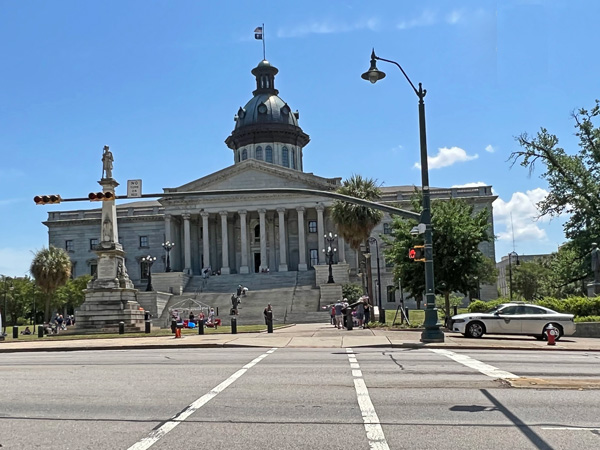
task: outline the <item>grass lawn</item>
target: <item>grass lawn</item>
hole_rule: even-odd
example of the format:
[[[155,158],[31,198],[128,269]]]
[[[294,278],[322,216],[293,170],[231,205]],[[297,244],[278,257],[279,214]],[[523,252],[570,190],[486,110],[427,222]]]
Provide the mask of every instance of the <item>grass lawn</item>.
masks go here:
[[[401,314],[399,311],[397,316],[395,310],[386,310],[386,326],[392,327],[393,325],[394,328],[398,327],[417,328],[422,327],[425,318],[425,314],[424,310],[410,309],[408,315],[410,323],[410,327],[405,322],[401,324]],[[469,309],[465,308],[458,308],[458,314],[467,313]],[[438,322],[443,322],[442,314],[438,311]],[[393,323],[395,315],[396,317],[395,322]]]
[[[115,338],[139,338],[161,336],[174,336],[169,327],[159,329],[155,328],[148,334],[143,332],[133,333],[126,333],[122,335],[115,333],[90,333],[92,334],[77,333],[76,327],[69,327],[68,331],[63,331],[56,335],[47,335],[41,339],[50,340],[98,339]],[[7,326],[6,331],[5,342],[18,341],[31,341],[40,340],[37,336],[37,327],[35,331],[33,326],[29,326],[30,330],[35,334],[29,335],[21,335],[20,332],[24,330],[26,326],[19,326],[19,334],[17,339],[13,339],[13,326]],[[266,332],[266,325],[237,325],[237,333],[254,333],[264,331]],[[216,329],[205,327],[205,334],[231,334],[231,326],[221,326]],[[188,329],[183,328],[182,335],[185,336],[198,335],[198,328]],[[274,323],[273,328],[275,329],[286,326]]]

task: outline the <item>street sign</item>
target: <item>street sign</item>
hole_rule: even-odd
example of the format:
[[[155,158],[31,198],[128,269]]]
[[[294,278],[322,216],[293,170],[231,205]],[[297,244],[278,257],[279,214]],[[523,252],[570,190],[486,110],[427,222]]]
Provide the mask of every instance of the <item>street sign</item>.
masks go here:
[[[127,197],[130,198],[141,198],[142,194],[142,182],[141,178],[136,180],[128,180],[127,183]]]

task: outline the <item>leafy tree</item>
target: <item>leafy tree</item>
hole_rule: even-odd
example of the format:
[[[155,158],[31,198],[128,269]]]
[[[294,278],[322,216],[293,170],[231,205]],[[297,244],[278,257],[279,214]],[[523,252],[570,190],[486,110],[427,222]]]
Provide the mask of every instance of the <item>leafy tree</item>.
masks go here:
[[[84,291],[92,277],[89,275],[84,275],[73,279],[69,279],[64,286],[59,287],[56,292],[54,304],[55,307],[60,310],[66,310],[68,314],[71,314],[74,309],[80,306],[85,301],[85,295]]]
[[[490,242],[493,238],[490,232],[489,211],[484,209],[474,214],[473,206],[460,199],[432,201],[432,213],[434,268],[436,290],[444,296],[446,318],[450,313],[450,293],[460,292],[465,295],[477,289],[479,283],[493,283],[496,279],[496,271],[492,261],[481,252],[478,247],[481,242]],[[404,287],[416,299],[425,289],[424,264],[411,261],[408,257],[409,248],[422,244],[422,237],[412,236],[410,230],[416,225],[416,221],[399,218],[395,218],[392,227],[392,239],[387,241],[388,247],[385,252],[386,260],[394,262],[394,280],[401,279]],[[412,202],[416,209],[420,203],[416,195]]]
[[[519,266],[514,266],[512,270],[513,271],[512,280],[512,289],[513,293],[523,298],[529,302],[542,298],[547,295],[550,295],[551,289],[550,277],[551,278],[550,268],[540,259],[521,263]]]
[[[356,301],[361,297],[363,293],[363,289],[360,285],[351,283],[347,283],[342,286],[342,293],[343,297],[348,299],[348,302],[352,303]]]
[[[363,243],[368,249],[368,239],[373,229],[383,219],[383,212],[377,209],[367,207],[343,201],[335,201],[331,212],[333,221],[336,225],[338,232],[353,249],[358,251]],[[359,175],[352,175],[349,179],[344,181],[337,192],[344,195],[375,202],[379,201],[381,197],[381,190],[377,185],[375,180],[366,178]],[[373,299],[372,282],[372,274],[371,265],[367,263],[367,270],[369,282],[369,296]]]
[[[44,319],[47,323],[50,318],[50,306],[52,298],[57,289],[65,284],[69,278],[71,273],[71,262],[69,256],[65,250],[50,245],[48,249],[44,248],[36,253],[30,267],[30,271],[35,280],[36,284],[43,293],[45,297],[45,304]]]
[[[573,241],[573,246],[578,249],[580,257],[588,253],[590,244],[600,236],[600,153],[600,130],[596,125],[600,117],[600,103],[597,99],[592,110],[580,109],[572,114],[576,130],[575,135],[579,140],[579,151],[568,152],[558,145],[560,140],[543,127],[532,139],[525,132],[516,138],[522,150],[513,152],[509,158],[513,165],[517,163],[529,169],[530,175],[535,169],[537,163],[542,164],[545,168],[540,177],[548,182],[550,194],[537,204],[541,215],[557,216],[568,213],[569,217],[564,226],[564,231],[567,238]]]

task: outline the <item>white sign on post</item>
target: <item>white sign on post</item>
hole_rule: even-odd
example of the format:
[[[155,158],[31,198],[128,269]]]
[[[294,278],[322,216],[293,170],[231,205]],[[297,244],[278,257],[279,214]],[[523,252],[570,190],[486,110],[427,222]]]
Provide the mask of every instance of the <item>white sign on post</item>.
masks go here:
[[[127,183],[127,197],[130,198],[141,198],[142,194],[142,182],[141,178],[136,180],[128,180]]]

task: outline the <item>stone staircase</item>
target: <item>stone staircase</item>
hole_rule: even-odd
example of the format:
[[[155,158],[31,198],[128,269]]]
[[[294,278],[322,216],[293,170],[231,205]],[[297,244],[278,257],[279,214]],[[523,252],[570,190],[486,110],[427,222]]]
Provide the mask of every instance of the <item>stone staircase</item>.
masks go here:
[[[264,324],[263,311],[267,304],[271,303],[274,313],[274,323],[316,323],[328,320],[328,313],[319,311],[320,290],[315,286],[315,271],[306,272],[277,272],[266,274],[235,274],[214,276],[204,279],[200,276],[195,276],[187,285],[183,293],[172,297],[159,321],[161,326],[170,326],[169,308],[187,298],[209,305],[218,311],[218,317],[222,319],[224,325],[230,325],[231,296],[240,284],[249,289],[246,295],[241,297],[241,303],[238,308],[239,313],[236,318],[238,325]]]

